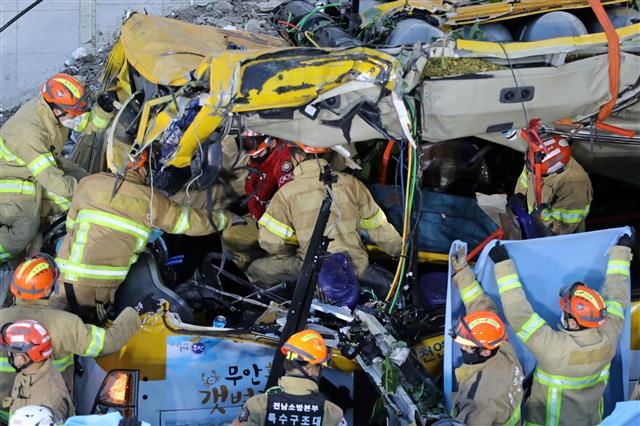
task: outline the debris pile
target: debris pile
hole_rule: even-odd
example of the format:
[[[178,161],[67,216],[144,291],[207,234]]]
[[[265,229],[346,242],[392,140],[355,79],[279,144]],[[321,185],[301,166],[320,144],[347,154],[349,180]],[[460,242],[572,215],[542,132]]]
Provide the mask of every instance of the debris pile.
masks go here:
[[[272,35],[278,35],[269,22],[271,10],[283,1],[277,0],[257,0],[253,1],[235,0],[193,0],[189,6],[171,12],[167,17],[199,25],[208,25],[228,29],[236,29],[251,32]],[[77,77],[94,89],[98,87],[107,57],[118,34],[113,34],[112,42],[96,51],[92,51],[86,47],[79,47],[70,53],[70,57],[60,71]],[[17,111],[20,106],[4,110],[0,109],[0,127]]]

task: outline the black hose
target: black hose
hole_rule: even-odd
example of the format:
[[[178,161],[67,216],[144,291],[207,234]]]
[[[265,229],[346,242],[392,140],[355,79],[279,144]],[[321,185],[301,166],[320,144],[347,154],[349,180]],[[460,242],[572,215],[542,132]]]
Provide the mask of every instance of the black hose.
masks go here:
[[[24,15],[44,0],[36,0],[27,7],[24,9],[5,24],[0,28],[0,33],[1,33],[7,28],[10,26],[21,17]]]

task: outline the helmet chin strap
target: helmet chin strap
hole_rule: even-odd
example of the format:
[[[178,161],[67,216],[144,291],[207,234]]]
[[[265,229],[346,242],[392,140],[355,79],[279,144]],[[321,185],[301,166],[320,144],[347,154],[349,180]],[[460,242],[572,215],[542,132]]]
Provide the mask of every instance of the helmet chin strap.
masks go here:
[[[302,375],[297,375],[293,377],[299,377],[308,379],[313,381],[317,383],[319,382],[319,376],[313,376],[309,375],[300,362],[296,360],[292,360],[293,364],[295,365],[296,369],[302,373]]]
[[[28,356],[26,357],[30,360],[19,367],[15,365],[14,357],[13,353],[9,352],[8,355],[8,361],[11,366],[15,369],[17,373],[19,373],[32,364],[33,364],[33,361]]]

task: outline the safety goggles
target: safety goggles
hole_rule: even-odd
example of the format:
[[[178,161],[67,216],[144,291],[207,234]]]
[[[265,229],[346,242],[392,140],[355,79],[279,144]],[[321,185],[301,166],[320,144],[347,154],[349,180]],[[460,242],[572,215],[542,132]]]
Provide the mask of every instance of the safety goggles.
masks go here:
[[[87,89],[82,97],[77,101],[75,105],[71,106],[68,105],[54,104],[54,106],[64,111],[66,115],[73,117],[78,116],[87,112],[91,110],[93,104],[93,100],[91,91]]]

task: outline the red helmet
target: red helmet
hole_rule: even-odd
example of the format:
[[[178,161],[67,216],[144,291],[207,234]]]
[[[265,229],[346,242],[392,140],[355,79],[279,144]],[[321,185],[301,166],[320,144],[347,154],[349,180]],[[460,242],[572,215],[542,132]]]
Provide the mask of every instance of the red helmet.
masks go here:
[[[25,300],[34,300],[43,298],[50,295],[59,276],[59,270],[53,259],[48,254],[38,254],[38,255],[28,258],[17,267],[14,273],[10,288],[15,297]]]
[[[269,136],[262,133],[258,133],[247,129],[241,133],[240,138],[241,146],[244,151],[250,156],[256,156],[260,154],[270,147],[274,141],[272,137]]]
[[[7,323],[2,327],[1,332],[2,345],[6,351],[26,354],[32,362],[41,362],[51,357],[53,353],[53,347],[50,335],[46,328],[38,322],[33,320],[23,320],[12,323]]]
[[[460,318],[457,322],[455,327],[450,333],[454,341],[459,344],[464,345],[492,350],[496,348],[507,339],[506,327],[504,323],[496,313],[489,311],[477,311]]]
[[[289,360],[299,359],[310,364],[316,364],[327,365],[329,358],[329,354],[324,340],[320,334],[313,330],[306,329],[292,335],[285,343],[281,349],[282,354]]]
[[[330,148],[322,147],[314,147],[302,144],[303,143],[296,142],[295,144],[304,152],[308,154],[321,154],[326,153],[331,151],[331,149]]]
[[[570,160],[571,156],[571,149],[566,139],[557,135],[548,136],[543,140],[537,137],[537,132],[533,137],[533,141],[529,141],[529,132],[532,130],[522,129],[521,133],[523,138],[529,143],[526,161],[529,169],[533,171],[533,165],[536,164],[535,159],[536,155],[541,158],[539,163],[542,167],[541,172],[544,175],[557,172],[563,169]]]
[[[80,115],[88,111],[91,107],[90,99],[90,94],[80,82],[72,76],[67,74],[58,73],[46,81],[42,87],[42,95],[46,102],[64,111],[69,115],[74,116]]]
[[[601,295],[596,291],[590,288],[585,283],[577,282],[570,287],[565,287],[560,290],[560,306],[562,310],[576,320],[579,325],[583,327],[592,328],[600,326],[606,322],[607,316],[607,312],[605,303]]]

